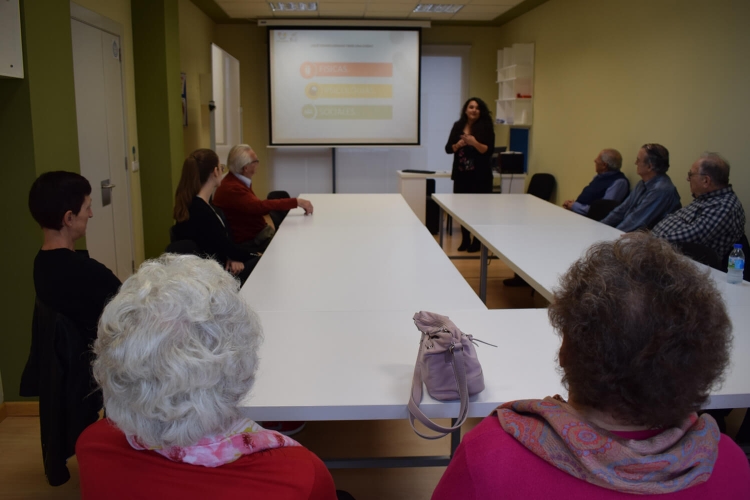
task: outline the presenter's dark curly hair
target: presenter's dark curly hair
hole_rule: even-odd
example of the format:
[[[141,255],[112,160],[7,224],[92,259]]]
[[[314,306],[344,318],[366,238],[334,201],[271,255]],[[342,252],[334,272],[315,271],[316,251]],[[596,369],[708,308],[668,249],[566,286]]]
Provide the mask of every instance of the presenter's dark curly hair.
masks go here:
[[[464,104],[461,111],[461,115],[457,123],[461,127],[465,126],[468,120],[466,113],[468,106],[471,101],[475,101],[479,109],[480,113],[479,117],[472,127],[472,133],[476,135],[478,128],[484,129],[493,127],[493,123],[490,110],[485,102],[481,99],[477,97],[470,97]]]
[[[692,412],[698,410],[707,399],[711,389],[722,381],[724,371],[729,361],[732,327],[723,301],[708,272],[701,271],[692,261],[674,251],[669,243],[646,233],[632,233],[613,241],[596,244],[563,275],[549,310],[550,321],[562,338],[559,359],[565,384],[576,402],[606,413],[624,423],[660,428],[678,425]]]

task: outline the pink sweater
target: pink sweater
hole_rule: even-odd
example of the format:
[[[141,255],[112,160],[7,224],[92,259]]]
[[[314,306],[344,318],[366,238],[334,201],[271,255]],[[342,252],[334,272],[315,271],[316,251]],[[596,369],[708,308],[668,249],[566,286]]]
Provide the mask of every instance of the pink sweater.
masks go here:
[[[535,455],[503,430],[496,416],[486,418],[475,428],[464,437],[453,459],[445,472],[432,496],[433,500],[478,499],[496,499],[615,500],[655,498],[663,500],[750,499],[750,467],[744,453],[729,437],[722,435],[719,445],[718,458],[710,478],[707,482],[678,492],[660,495],[633,495],[614,491],[590,484],[556,468]],[[630,433],[615,433],[629,439],[645,439],[654,433]]]

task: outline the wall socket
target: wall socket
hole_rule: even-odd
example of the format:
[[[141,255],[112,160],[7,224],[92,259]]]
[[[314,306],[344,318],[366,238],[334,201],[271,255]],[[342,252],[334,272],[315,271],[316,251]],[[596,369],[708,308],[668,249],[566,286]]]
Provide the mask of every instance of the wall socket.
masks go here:
[[[139,162],[135,160],[131,162],[131,171],[133,172],[137,172],[139,169]]]

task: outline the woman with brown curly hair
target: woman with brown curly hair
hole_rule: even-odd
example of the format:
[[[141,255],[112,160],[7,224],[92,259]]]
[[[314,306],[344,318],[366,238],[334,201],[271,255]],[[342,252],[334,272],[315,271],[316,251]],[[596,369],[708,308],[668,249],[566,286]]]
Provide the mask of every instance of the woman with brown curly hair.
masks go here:
[[[663,495],[670,499],[750,498],[750,466],[741,449],[720,431],[712,417],[697,414],[728,366],[732,327],[720,295],[709,275],[672,249],[668,243],[645,233],[632,233],[616,241],[596,244],[564,274],[549,310],[550,321],[562,338],[558,359],[569,396],[567,402],[559,396],[505,403],[465,436],[435,492],[432,499],[496,498],[615,499]]]

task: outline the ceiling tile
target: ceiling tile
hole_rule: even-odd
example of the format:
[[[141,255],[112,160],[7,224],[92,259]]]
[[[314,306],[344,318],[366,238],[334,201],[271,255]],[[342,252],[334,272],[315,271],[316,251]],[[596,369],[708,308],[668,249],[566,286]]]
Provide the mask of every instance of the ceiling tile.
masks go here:
[[[391,4],[369,3],[366,10],[367,13],[382,12],[388,12],[399,13],[404,16],[405,16],[412,12],[414,7],[408,4]]]
[[[268,3],[246,3],[240,7],[240,5],[229,7],[223,7],[223,9],[227,15],[233,18],[244,18],[270,15],[272,12]]]
[[[474,6],[479,5],[487,5],[500,6],[507,7],[506,11],[515,6],[521,1],[511,0],[467,0],[466,3]]]
[[[470,4],[465,6],[459,11],[455,14],[470,13],[476,13],[491,14],[497,16],[505,12],[513,7],[508,6],[483,5]]]
[[[318,3],[318,9],[321,16],[335,15],[338,16],[364,16],[366,4],[362,3],[361,4],[341,3],[327,3]]]

